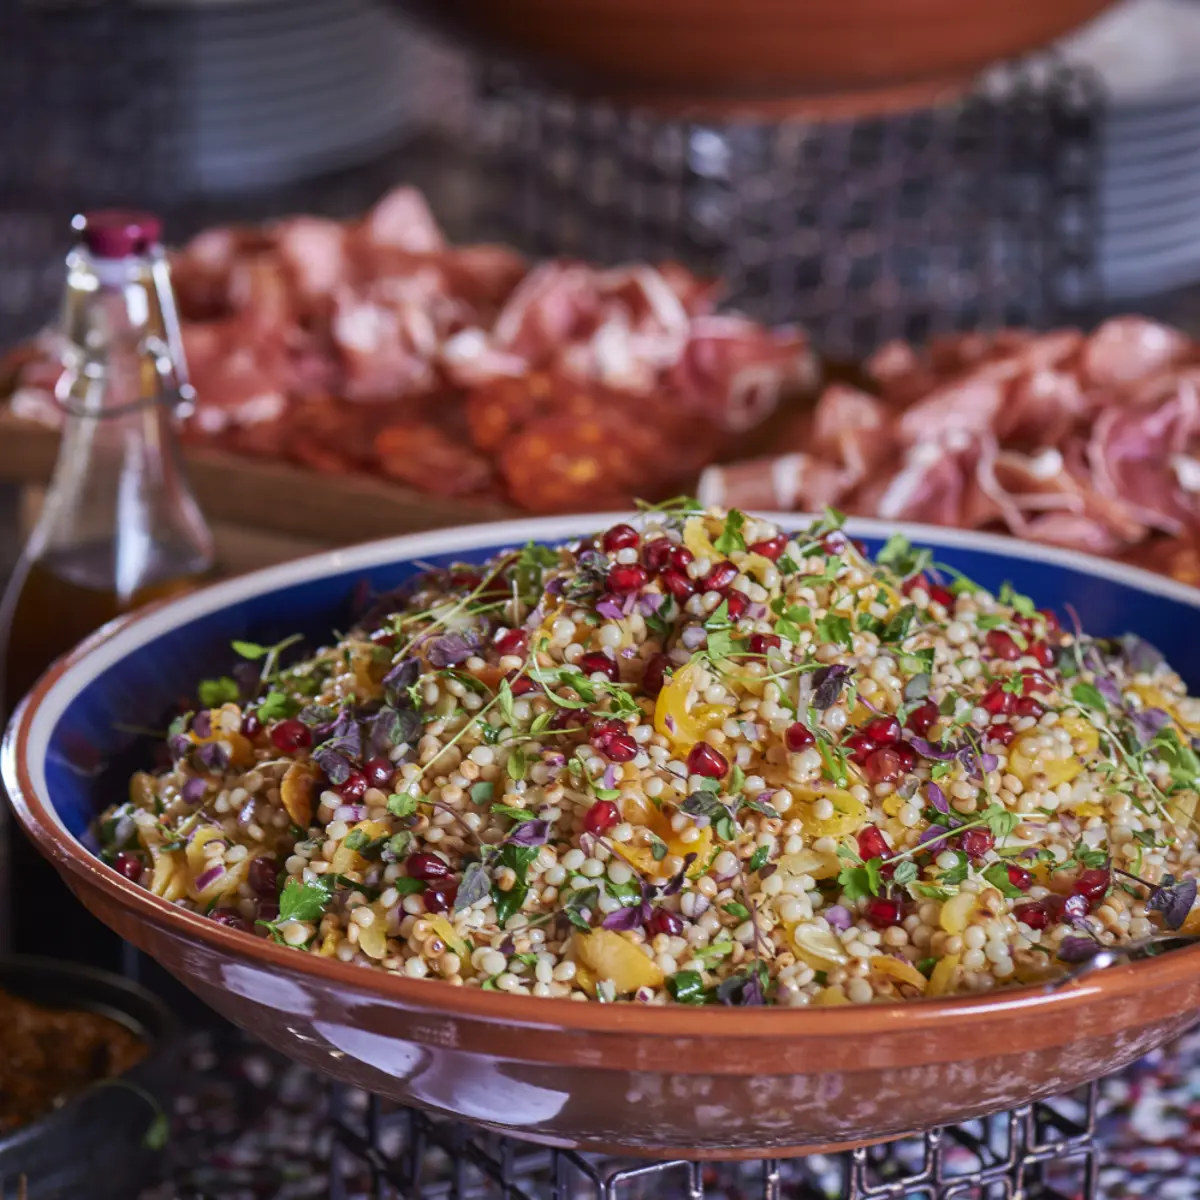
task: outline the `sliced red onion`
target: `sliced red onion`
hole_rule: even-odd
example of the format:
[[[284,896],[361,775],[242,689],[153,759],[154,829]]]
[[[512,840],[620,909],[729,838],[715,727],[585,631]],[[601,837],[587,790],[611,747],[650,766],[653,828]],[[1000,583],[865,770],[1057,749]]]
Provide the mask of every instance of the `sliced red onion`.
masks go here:
[[[676,646],[669,651],[667,656],[672,665],[677,666],[681,666],[686,664],[690,661],[691,653],[685,646]]]
[[[638,598],[637,593],[631,593],[624,597],[621,607],[623,616],[628,616],[632,614]]]
[[[547,751],[542,754],[541,759],[542,763],[552,767],[561,767],[565,765],[566,759],[564,755],[557,751]]]
[[[646,1003],[650,1003],[654,998],[655,993],[651,988],[644,986],[638,988],[634,995],[635,1002]]]
[[[626,931],[640,928],[643,924],[640,904],[629,907],[622,907],[607,915],[602,922],[602,927],[611,930]]]
[[[830,927],[840,932],[849,929],[853,923],[853,917],[849,909],[842,905],[834,905],[823,914]]]
[[[757,602],[753,602],[747,606],[746,614],[749,618],[756,621],[765,619],[768,611],[766,605]]]
[[[250,824],[254,818],[256,806],[256,798],[251,795],[243,805],[238,815],[237,820],[238,825],[244,827]]]
[[[209,738],[212,733],[211,711],[205,709],[197,712],[194,716],[191,723],[191,730],[199,738]]]
[[[615,789],[617,782],[617,771],[616,764],[610,763],[605,769],[602,780],[604,788],[608,790]]]
[[[950,813],[950,806],[944,792],[937,783],[929,782],[926,788],[926,796],[928,800],[939,812],[946,813]]]
[[[681,644],[689,650],[697,649],[704,644],[707,638],[707,631],[700,625],[693,624],[684,629],[680,638]]]
[[[620,620],[624,614],[616,597],[609,595],[604,595],[596,602],[595,609],[598,614],[612,620]]]
[[[626,659],[631,659],[637,656],[638,652],[634,647],[630,646],[628,647],[623,647],[619,652],[619,657]]]
[[[221,877],[225,872],[225,867],[223,863],[217,863],[197,876],[195,882],[195,887],[198,892],[202,892],[211,884]]]
[[[675,732],[677,728],[675,720],[669,713],[665,717],[665,724],[669,732]]]
[[[367,810],[365,805],[340,805],[334,810],[333,819],[348,822],[357,822],[366,818]]]

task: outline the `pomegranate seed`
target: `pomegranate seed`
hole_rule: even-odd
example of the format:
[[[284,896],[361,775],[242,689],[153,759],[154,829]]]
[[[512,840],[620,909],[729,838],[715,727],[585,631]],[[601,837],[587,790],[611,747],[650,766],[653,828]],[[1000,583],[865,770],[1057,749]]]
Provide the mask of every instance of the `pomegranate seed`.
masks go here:
[[[987,734],[988,739],[999,743],[1004,746],[1010,745],[1016,736],[1016,731],[1011,725],[1004,723],[997,725],[993,725],[988,729]]]
[[[871,784],[876,784],[891,782],[898,778],[904,771],[904,761],[898,747],[886,746],[876,749],[870,753],[863,764],[864,773]]]
[[[113,864],[115,870],[128,880],[136,882],[140,879],[144,868],[143,860],[135,853],[128,851],[120,851],[115,857]]]
[[[535,690],[537,686],[535,682],[527,676],[519,674],[519,670],[515,669],[508,672],[504,678],[508,681],[512,695],[516,697],[527,694]]]
[[[266,898],[276,898],[278,894],[278,877],[279,869],[275,860],[267,856],[259,856],[252,861],[249,868],[247,880],[251,888],[258,896]]]
[[[893,716],[879,716],[868,721],[862,728],[863,733],[880,746],[896,744],[900,739],[901,733],[901,727],[897,719]]]
[[[638,743],[629,732],[620,732],[611,736],[602,751],[611,761],[619,763],[632,761],[637,755],[640,748]]]
[[[906,744],[898,744],[891,748],[900,756],[901,768],[904,773],[910,772],[915,769],[917,758],[916,752],[911,747]]]
[[[1035,641],[1029,648],[1030,654],[1038,661],[1041,666],[1048,668],[1055,664],[1056,656],[1052,647],[1046,641]]]
[[[754,543],[749,546],[749,552],[759,555],[773,562],[778,560],[782,555],[786,547],[788,539],[785,534],[779,534],[772,538]]]
[[[1011,884],[1022,891],[1027,891],[1034,884],[1034,877],[1031,872],[1018,866],[1010,864],[1006,869],[1008,878]]]
[[[450,575],[450,582],[453,587],[471,591],[475,590],[483,582],[481,574],[473,572],[460,572]]]
[[[686,572],[687,568],[694,562],[694,555],[687,547],[680,545],[673,548],[670,553],[670,565],[680,571]]]
[[[646,566],[649,571],[656,574],[666,567],[670,562],[673,549],[675,548],[669,539],[665,537],[658,537],[647,542],[643,548],[643,558]]]
[[[641,589],[649,581],[649,575],[645,568],[637,564],[617,564],[610,569],[607,576],[607,586],[609,590],[618,595],[628,595]]]
[[[841,553],[849,543],[845,534],[838,530],[825,534],[821,540],[822,549],[828,555],[836,555]]]
[[[646,663],[642,678],[642,689],[645,694],[652,697],[657,696],[663,687],[665,671],[670,662],[665,654],[659,653],[652,656]]]
[[[280,914],[278,902],[273,899],[260,899],[256,906],[255,914],[257,919],[264,922],[273,922],[278,920]]]
[[[940,715],[937,705],[932,701],[926,701],[910,713],[906,721],[906,727],[919,737],[925,737]]]
[[[980,702],[980,706],[993,715],[1007,715],[1013,713],[1016,703],[1016,697],[1011,693],[1004,691],[1003,686],[999,684],[992,684],[985,693]]]
[[[878,747],[863,731],[856,731],[844,739],[842,745],[847,751],[852,761],[858,765],[864,765],[867,759]]]
[[[1039,902],[1033,901],[1016,905],[1013,910],[1013,917],[1033,930],[1042,930],[1046,928],[1049,922],[1049,913],[1046,906]]]
[[[369,759],[364,763],[363,772],[369,786],[376,788],[383,789],[389,786],[395,773],[395,768],[390,759],[383,757]]]
[[[422,896],[426,911],[432,913],[442,913],[450,910],[457,895],[458,887],[458,881],[449,881],[426,889]]]
[[[1022,680],[1022,692],[1025,696],[1036,692],[1051,692],[1051,686],[1044,676],[1036,670],[1028,669],[1021,672]]]
[[[364,796],[368,786],[366,776],[361,772],[356,770],[351,772],[345,781],[336,787],[337,794],[350,803],[359,800]]]
[[[906,597],[913,591],[919,588],[923,590],[928,594],[931,586],[928,579],[922,572],[904,581],[901,585],[901,591]]]
[[[248,931],[249,927],[246,921],[241,916],[226,909],[216,910],[210,914],[210,919],[219,924],[242,931]],[[259,913],[261,919],[268,919]]]
[[[724,595],[730,621],[736,623],[745,613],[750,603],[749,598],[745,593],[737,589],[731,589]]]
[[[256,713],[251,712],[243,715],[239,727],[241,734],[247,738],[252,739],[256,737],[261,731],[262,727],[261,722]]]
[[[952,592],[944,587],[935,585],[929,589],[929,594],[931,603],[935,603],[940,605],[948,611],[953,611],[955,607],[955,598]]]
[[[874,897],[870,897],[867,901],[865,908],[865,913],[867,920],[878,928],[884,928],[900,924],[902,918],[901,905],[897,900]]]
[[[1111,880],[1111,872],[1106,868],[1089,868],[1081,872],[1074,885],[1072,890],[1075,895],[1081,896],[1089,903],[1089,907],[1096,907],[1107,893]]]
[[[731,562],[722,562],[715,565],[702,580],[701,585],[706,592],[710,590],[723,594],[730,586],[738,573],[737,569]]]
[[[511,655],[523,657],[527,651],[529,638],[526,631],[519,629],[508,629],[497,635],[494,644],[495,651],[501,657]]]
[[[988,830],[981,827],[964,831],[959,840],[961,848],[970,858],[975,859],[981,858],[993,848],[995,840],[993,834]]]
[[[667,567],[661,572],[660,581],[663,589],[667,592],[682,605],[689,598],[695,593],[695,584],[686,574],[672,567]]]
[[[576,664],[585,675],[602,674],[615,683],[619,681],[619,668],[616,660],[601,651],[592,651],[581,655]]]
[[[781,637],[772,634],[753,633],[749,639],[749,649],[752,654],[765,656],[768,650],[773,648],[777,649],[781,647]]]
[[[860,857],[865,861],[874,858],[886,858],[890,856],[891,850],[881,830],[873,825],[868,825],[857,833],[857,844]]]
[[[1047,632],[1050,636],[1061,632],[1061,625],[1056,614],[1052,609],[1045,608],[1037,610],[1039,615],[1044,619]]]
[[[605,552],[614,553],[621,549],[637,547],[640,543],[640,537],[637,531],[631,526],[627,524],[619,524],[608,529],[603,536],[602,545]]]
[[[393,646],[396,640],[396,635],[393,630],[386,628],[382,628],[372,632],[369,639],[374,645]]]
[[[690,751],[687,760],[689,774],[719,779],[724,777],[728,771],[728,763],[724,756],[706,742],[698,742]]]
[[[1048,913],[1060,921],[1067,923],[1082,919],[1089,911],[1089,904],[1087,898],[1080,894],[1072,894],[1067,896],[1053,895],[1047,896],[1041,903],[1046,906]]]
[[[653,936],[661,934],[673,937],[681,936],[684,931],[684,924],[680,916],[663,908],[654,908],[646,927],[648,932]]]
[[[988,650],[993,657],[1007,661],[1014,661],[1022,657],[1022,651],[1010,634],[1002,630],[994,629],[988,632],[985,639],[985,643]]]
[[[1020,717],[1027,717],[1040,718],[1046,710],[1044,705],[1033,697],[1023,696],[1017,700],[1015,707],[1015,714]]]
[[[270,738],[273,745],[279,750],[285,753],[308,747],[312,739],[310,730],[300,721],[293,719],[287,719],[273,726],[270,732]]]
[[[815,744],[815,736],[807,726],[800,722],[795,722],[788,727],[784,736],[787,749],[792,752],[799,752]]]
[[[585,829],[590,833],[597,836],[601,836],[621,822],[621,815],[617,805],[610,801],[600,800],[593,803],[586,813],[584,819]]]
[[[431,881],[445,879],[450,875],[450,868],[442,859],[432,853],[424,852],[416,852],[409,855],[405,861],[406,872],[409,877],[426,881]]]
[[[605,718],[593,723],[589,730],[589,739],[592,745],[599,749],[603,750],[614,735],[627,733],[626,723],[612,718]]]

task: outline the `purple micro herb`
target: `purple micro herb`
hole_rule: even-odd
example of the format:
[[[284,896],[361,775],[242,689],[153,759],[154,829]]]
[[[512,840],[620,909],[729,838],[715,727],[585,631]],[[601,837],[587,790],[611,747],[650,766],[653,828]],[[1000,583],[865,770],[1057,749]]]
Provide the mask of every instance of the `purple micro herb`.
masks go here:
[[[923,757],[939,761],[951,761],[956,757],[958,752],[951,748],[936,746],[925,738],[914,737],[909,741],[912,748]]]
[[[926,786],[926,797],[930,804],[938,811],[945,814],[951,813],[950,806],[945,794],[938,784],[931,782]]]
[[[334,750],[327,747],[321,747],[314,752],[312,756],[313,760],[325,774],[332,785],[336,787],[346,782],[352,772],[351,763],[341,754]]]
[[[478,638],[474,635],[467,636],[457,632],[451,632],[431,640],[426,647],[426,657],[431,666],[440,669],[455,666],[470,657],[478,648]]]
[[[191,730],[198,738],[205,739],[212,736],[212,725],[211,714],[209,710],[200,710],[193,717],[191,723]]]
[[[850,670],[847,666],[839,664],[823,667],[814,672],[812,677],[814,689],[812,703],[817,710],[826,710],[836,703]]]
[[[224,771],[229,765],[229,754],[223,745],[213,742],[209,742],[197,748],[196,756],[200,763],[207,769],[214,772]]]
[[[1146,902],[1147,908],[1160,913],[1165,924],[1173,931],[1179,930],[1187,919],[1196,900],[1198,887],[1196,878],[1191,877],[1176,881],[1171,876],[1167,876],[1162,885],[1153,888]]]
[[[622,907],[607,915],[601,923],[603,928],[611,930],[626,931],[640,928],[643,923],[641,904],[630,907]]]
[[[1072,964],[1077,964],[1089,961],[1106,948],[1099,942],[1090,937],[1068,936],[1058,945],[1057,956],[1061,961]]]
[[[1143,747],[1149,744],[1157,735],[1171,720],[1170,716],[1163,709],[1151,708],[1130,713],[1130,720],[1139,743]]]
[[[198,804],[203,800],[208,788],[208,784],[204,779],[197,777],[191,777],[184,784],[181,790],[181,794],[184,801],[189,804]]]
[[[619,620],[624,616],[621,606],[616,597],[609,595],[604,595],[596,602],[595,609],[598,614],[610,620]]]
[[[549,825],[547,821],[541,819],[524,821],[517,826],[508,836],[506,841],[512,844],[532,847],[546,844],[549,833]]]

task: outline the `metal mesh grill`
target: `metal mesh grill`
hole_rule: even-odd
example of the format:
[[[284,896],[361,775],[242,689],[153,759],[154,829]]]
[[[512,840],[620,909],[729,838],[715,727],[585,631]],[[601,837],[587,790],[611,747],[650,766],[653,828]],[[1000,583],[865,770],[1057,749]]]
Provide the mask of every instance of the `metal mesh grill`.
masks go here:
[[[395,1197],[441,1200],[689,1200],[997,1200],[1090,1200],[1096,1190],[1096,1153],[1093,1141],[1097,1093],[1094,1085],[1078,1095],[876,1147],[799,1159],[728,1163],[651,1162],[545,1149],[410,1110],[391,1110],[361,1093],[338,1089],[333,1096],[334,1142],[333,1199],[345,1200],[366,1194],[378,1200]]]
[[[1101,98],[1093,77],[1052,57],[996,69],[968,96],[939,108],[852,121],[705,124],[662,120],[527,91],[517,79],[495,72],[486,80],[483,137],[503,186],[494,189],[493,223],[534,254],[568,254],[601,260],[674,257],[729,280],[731,302],[766,320],[804,322],[828,354],[853,357],[896,335],[919,340],[940,329],[1022,324],[1042,325],[1068,318],[1094,298],[1094,194]]]

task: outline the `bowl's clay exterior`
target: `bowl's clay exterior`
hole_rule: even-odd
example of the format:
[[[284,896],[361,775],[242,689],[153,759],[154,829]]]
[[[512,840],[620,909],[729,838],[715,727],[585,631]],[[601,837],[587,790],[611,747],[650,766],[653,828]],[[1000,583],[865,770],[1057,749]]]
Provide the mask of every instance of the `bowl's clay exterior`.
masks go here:
[[[762,1156],[872,1140],[996,1111],[1066,1090],[1123,1065],[1178,1034],[1200,1016],[1200,946],[1107,970],[1058,991],[1019,989],[974,998],[808,1010],[673,1008],[572,1003],[414,981],[290,950],[222,926],[173,906],[120,877],[91,854],[64,825],[66,777],[53,775],[54,761],[96,734],[96,722],[77,721],[78,699],[128,673],[130,683],[145,687],[146,654],[191,623],[198,606],[222,616],[251,593],[279,605],[287,589],[268,570],[110,626],[56,665],[16,713],[4,745],[4,781],[23,826],[92,912],[167,968],[206,1002],[245,1029],[305,1064],[374,1092],[555,1145],[673,1156]],[[1193,621],[1200,595],[1149,576],[1055,552],[1027,568],[1112,578],[1115,592],[1145,587],[1146,605]],[[517,544],[529,536],[561,536],[597,526],[584,520],[475,530],[475,548]],[[395,541],[395,558],[429,558],[440,550],[461,551],[472,530]],[[345,558],[312,559],[311,571],[341,578]],[[1002,557],[1015,553],[1010,542],[975,538],[970,545]],[[925,529],[912,536],[944,544],[954,536]],[[863,522],[854,532],[877,538],[880,530]],[[384,562],[387,548],[362,548]]]

